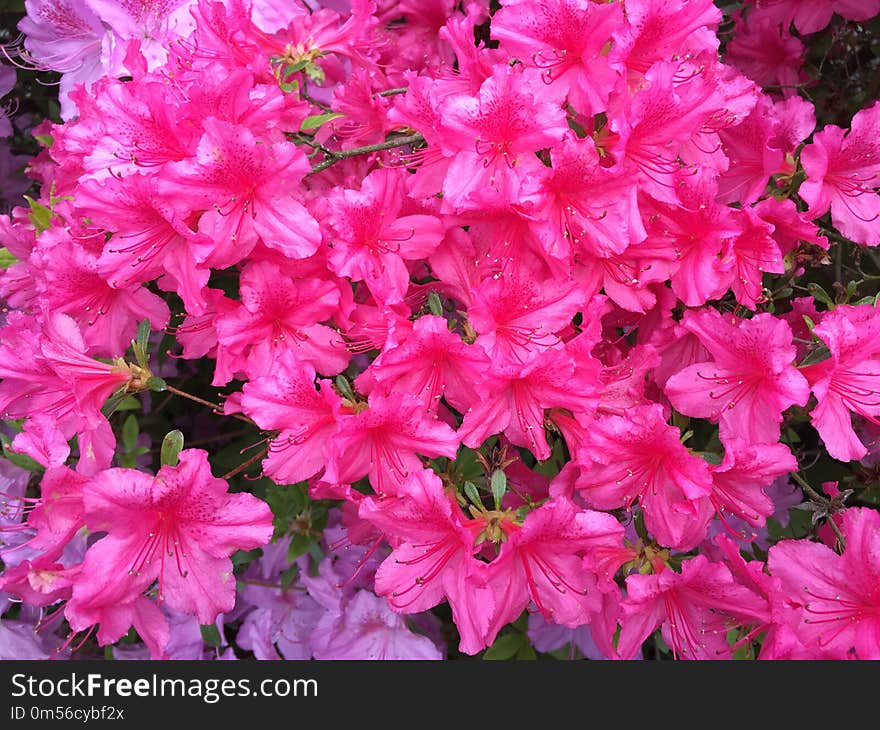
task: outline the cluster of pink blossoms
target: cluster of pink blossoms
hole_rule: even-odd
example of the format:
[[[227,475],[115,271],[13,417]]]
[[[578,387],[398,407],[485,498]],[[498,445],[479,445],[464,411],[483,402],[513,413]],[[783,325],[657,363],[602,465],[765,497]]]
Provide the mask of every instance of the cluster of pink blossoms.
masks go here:
[[[29,0],[15,62],[60,72],[63,121],[36,129],[46,148],[29,166],[43,197],[0,219],[0,243],[12,260],[0,275],[5,322],[0,330],[0,416],[7,421],[6,454],[27,456],[32,476],[3,462],[0,607],[21,603],[16,642],[31,616],[41,632],[66,637],[56,656],[95,638],[104,647],[135,631],[152,657],[169,657],[194,626],[237,622],[237,647],[260,658],[440,658],[446,651],[432,608],[448,602],[462,653],[478,654],[527,611],[534,646],[575,645],[598,657],[635,659],[652,635],[678,658],[717,660],[751,646],[763,658],[880,658],[880,513],[868,506],[848,506],[835,484],[811,488],[791,446],[810,433],[827,461],[870,463],[880,430],[880,316],[875,301],[791,295],[830,246],[826,232],[860,250],[880,244],[880,103],[858,110],[848,128],[816,125],[814,106],[799,95],[805,38],[839,17],[865,21],[880,12],[880,0],[753,0],[738,12],[721,54],[721,11],[709,0],[504,0],[496,4],[447,0],[230,0]],[[129,464],[118,404],[152,413],[158,393],[174,394],[196,377],[223,391],[223,411],[267,445],[254,461],[272,482],[264,503],[237,471],[215,477],[209,451],[192,448]],[[301,521],[272,516],[273,491],[304,483],[313,504],[335,502],[333,535],[289,560]],[[800,496],[791,479],[806,490],[819,540],[771,538]],[[174,358],[160,366],[146,357],[144,330],[164,330]],[[237,559],[261,547],[260,561]]]

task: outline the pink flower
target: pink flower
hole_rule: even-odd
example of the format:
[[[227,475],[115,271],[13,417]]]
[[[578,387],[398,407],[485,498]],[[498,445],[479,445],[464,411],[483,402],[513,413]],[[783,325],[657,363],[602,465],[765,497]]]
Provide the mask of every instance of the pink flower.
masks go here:
[[[311,365],[322,374],[336,374],[347,366],[349,355],[339,334],[328,326],[320,323],[332,318],[340,299],[340,290],[331,280],[287,275],[277,264],[266,261],[255,261],[248,264],[241,273],[240,282],[241,304],[217,315],[215,323],[219,348],[214,385],[227,383],[239,370],[254,375],[264,374],[277,356],[286,351],[292,352],[298,360]]]
[[[608,131],[620,137],[614,142],[613,153],[624,158],[639,170],[641,189],[658,199],[671,203],[676,203],[676,173],[684,166],[679,156],[681,147],[692,140],[711,120],[717,126],[717,117],[727,116],[722,100],[714,85],[698,73],[687,76],[685,81],[677,84],[678,64],[659,62],[647,71],[644,84],[632,95],[622,92],[611,97],[608,114]],[[704,175],[700,181],[705,185],[709,178]]]
[[[586,255],[574,258],[581,266],[575,269],[575,273],[587,292],[597,293],[602,288],[611,300],[628,311],[644,313],[656,305],[657,299],[649,284],[665,281],[676,267],[676,252],[663,241],[656,242],[644,241],[629,245],[623,253],[596,257]]]
[[[413,394],[419,398],[431,414],[436,414],[442,397],[461,413],[479,400],[478,386],[489,366],[489,358],[480,346],[466,344],[457,333],[450,332],[447,320],[429,314],[416,320],[412,331],[399,346],[385,348],[368,369],[357,378],[355,383],[360,391],[369,394],[376,388],[387,395],[397,390]]]
[[[466,414],[458,433],[464,445],[476,448],[492,434],[503,432],[513,444],[530,449],[538,460],[548,459],[551,452],[544,429],[545,410],[555,407],[569,409],[576,412],[593,410],[595,402],[596,381],[583,371],[578,372],[573,358],[562,349],[551,349],[543,351],[532,351],[523,363],[496,363],[481,387],[483,397]]]
[[[164,329],[170,318],[168,304],[139,283],[119,284],[118,288],[112,287],[100,270],[98,255],[77,244],[67,231],[57,226],[46,231],[39,237],[36,251],[31,260],[39,262],[42,296],[46,308],[53,312],[68,314],[79,324],[84,341],[95,354],[112,357],[123,356],[139,324],[144,319],[149,319],[153,329]]]
[[[644,74],[654,62],[669,59],[685,50],[696,53],[702,50],[716,51],[718,42],[714,29],[722,18],[721,11],[709,0],[628,0],[626,6],[627,27],[616,34],[611,59],[625,64],[632,73]]]
[[[637,201],[637,189],[632,168],[619,167],[613,168],[604,167],[598,150],[590,136],[580,141],[573,135],[567,135],[562,143],[553,147],[552,156],[553,167],[542,186],[542,212],[535,224],[540,226],[547,250],[550,256],[566,260],[570,252],[576,255],[590,254],[601,257],[623,253],[629,244],[641,242],[646,236]]]
[[[646,246],[671,252],[675,257],[670,278],[673,291],[687,306],[699,306],[711,299],[720,298],[729,287],[731,263],[722,258],[721,253],[731,238],[740,232],[731,209],[716,202],[717,182],[707,173],[701,172],[694,174],[683,173],[677,179],[679,184],[676,189],[680,201],[672,204],[645,199],[641,209],[648,220]]]
[[[15,566],[7,564],[0,578],[0,590],[16,596],[29,605],[39,607],[49,606],[60,601],[70,598],[73,586],[78,578],[81,569],[81,565],[66,567],[55,559],[47,555],[41,555],[32,560],[24,560]]]
[[[853,429],[851,415],[855,413],[875,423],[880,415],[880,314],[873,306],[865,304],[856,306],[841,306],[823,315],[821,321],[812,331],[826,344],[831,357],[801,369],[818,401],[811,413],[811,421],[819,433],[829,454],[835,459],[849,461],[862,458],[868,451]]]
[[[90,631],[97,625],[97,642],[102,646],[115,643],[133,627],[148,649],[153,660],[166,658],[165,649],[170,639],[170,629],[168,621],[156,604],[144,596],[139,595],[129,601],[106,603],[95,606],[82,606],[73,599],[65,605],[64,614],[74,632],[86,630]]]
[[[198,97],[194,89],[187,92],[196,97],[190,107],[183,104],[183,100],[173,87],[163,83],[159,74],[139,74],[129,83],[104,78],[99,85],[100,91],[81,101],[80,116],[76,124],[60,130],[63,136],[72,135],[70,142],[88,146],[80,152],[86,156],[82,161],[85,171],[96,179],[106,178],[108,171],[114,175],[128,175],[151,170],[161,170],[166,163],[185,160],[195,154],[202,131],[202,109],[196,107]],[[64,162],[66,156],[58,154],[59,162]],[[225,81],[235,81],[226,76]]]
[[[799,194],[809,205],[809,215],[816,218],[831,209],[832,222],[843,234],[856,242],[872,246],[880,245],[880,198],[876,191],[880,184],[880,103],[875,103],[870,107],[863,109],[853,116],[849,133],[834,125],[829,125],[814,135],[813,141],[801,151],[801,161],[807,178],[799,187]]]
[[[354,0],[349,3],[350,13],[347,17],[326,7],[308,12],[290,23],[277,34],[261,40],[272,42],[268,49],[280,56],[296,48],[303,58],[319,57],[325,54],[340,54],[362,64],[368,63],[370,53],[378,41],[374,36],[378,22],[375,16],[376,6],[374,2],[366,0]]]
[[[42,466],[48,468],[62,466],[70,456],[70,447],[59,428],[55,419],[45,414],[34,414],[24,422],[21,432],[13,439],[12,450],[29,456]]]
[[[443,144],[456,154],[446,175],[443,187],[444,199],[452,208],[460,210],[478,208],[487,201],[508,201],[515,197],[522,176],[536,173],[542,166],[533,153],[560,141],[568,129],[558,92],[542,83],[537,70],[506,66],[495,66],[492,76],[484,81],[476,96],[456,95],[445,100],[440,107],[444,127]]]
[[[268,373],[244,383],[241,404],[243,412],[250,416],[263,429],[280,431],[270,443],[269,456],[263,461],[265,473],[279,484],[291,484],[305,480],[320,472],[324,466],[330,441],[336,430],[343,399],[335,393],[329,380],[319,379],[316,383],[314,367],[298,361],[291,351],[284,351],[273,361]]]
[[[378,569],[376,576],[376,592],[387,598],[391,608],[400,613],[415,613],[429,609],[447,598],[461,638],[459,649],[464,653],[475,654],[487,645],[486,637],[494,604],[491,591],[481,585],[476,576],[482,564],[473,557],[475,536],[485,527],[485,521],[465,518],[453,497],[445,492],[441,480],[429,471],[419,471],[401,485],[397,497],[368,497],[361,504],[359,515],[374,524],[390,538],[394,549]]]
[[[781,171],[783,164],[783,151],[773,144],[778,125],[773,104],[765,97],[761,97],[752,112],[740,124],[720,130],[719,135],[724,153],[729,159],[728,169],[719,176],[717,201],[725,204],[738,201],[746,205],[753,203],[764,194],[771,175]]]
[[[316,251],[321,240],[318,224],[293,194],[310,167],[304,153],[293,144],[288,142],[268,143],[256,139],[249,128],[208,117],[203,122],[204,130],[195,158],[171,163],[162,174],[163,194],[172,197],[187,195],[194,210],[205,210],[199,221],[199,231],[211,239],[213,246],[199,257],[199,262],[212,267],[223,268],[238,263],[251,252],[259,239],[267,246],[295,259],[308,257]]]
[[[447,424],[429,417],[419,400],[406,392],[398,391],[388,396],[373,393],[366,404],[357,404],[354,413],[340,419],[337,433],[333,436],[323,481],[333,484],[350,484],[368,475],[372,487],[379,494],[395,494],[408,476],[420,473],[424,469],[419,456],[455,458],[460,438]]]
[[[712,514],[710,499],[712,481],[707,463],[687,450],[681,443],[678,429],[667,424],[661,405],[646,405],[629,411],[625,417],[609,416],[599,419],[587,430],[584,444],[576,454],[581,472],[575,486],[589,506],[603,510],[629,508],[638,499],[648,529],[662,545],[682,550],[692,549],[705,537]]]
[[[624,616],[621,621],[621,631],[617,649],[621,658],[630,659],[649,635],[660,625],[664,640],[676,658],[695,659],[731,659],[733,650],[727,639],[728,630],[744,625],[765,624],[769,618],[769,607],[763,597],[737,582],[724,564],[710,562],[703,554],[683,561],[680,575],[662,564],[654,575],[631,575],[627,577],[627,595],[622,604]]]
[[[337,190],[328,198],[329,222],[334,235],[330,237],[328,259],[329,266],[337,275],[364,282],[376,300],[386,305],[401,303],[409,285],[409,273],[404,262],[426,257],[436,249],[443,237],[443,226],[437,217],[426,215],[400,215],[404,202],[403,182],[405,174],[397,170],[387,168],[374,171],[365,178],[359,191],[350,189]]]
[[[785,540],[770,548],[768,562],[770,574],[782,581],[779,589],[772,597],[773,602],[781,604],[779,618],[793,630],[811,658],[843,659],[852,658],[863,660],[880,659],[880,567],[876,558],[880,552],[880,516],[875,510],[867,508],[849,508],[843,513],[842,530],[846,540],[846,548],[840,556],[823,544],[802,540]]]
[[[612,549],[622,544],[623,527],[613,516],[579,508],[566,497],[555,497],[528,514],[521,527],[507,523],[501,524],[507,535],[497,556],[486,569],[488,583],[495,593],[496,609],[489,635],[490,642],[500,628],[517,618],[532,600],[547,621],[573,628],[589,623],[592,615],[601,610],[601,592],[597,586],[596,576],[585,568],[583,556],[601,549]]]
[[[797,460],[786,445],[777,443],[767,444],[752,444],[738,437],[729,437],[725,442],[725,454],[721,464],[709,466],[713,482],[711,500],[720,516],[732,515],[745,521],[755,527],[762,527],[766,522],[766,518],[774,514],[776,506],[764,491],[779,477],[797,470],[798,466]]]
[[[342,148],[349,149],[384,141],[391,125],[386,116],[391,101],[375,93],[383,88],[374,88],[374,84],[383,82],[385,78],[373,79],[374,74],[364,69],[353,69],[351,78],[343,85],[338,86],[334,93],[332,108],[343,117],[333,121],[330,127],[337,136],[343,139]]]
[[[792,96],[797,93],[796,87],[804,78],[801,70],[804,62],[805,50],[803,43],[788,31],[788,25],[782,26],[766,15],[750,11],[737,25],[734,36],[728,44],[724,61],[735,66],[751,79],[763,87],[779,88],[784,97]]]
[[[773,18],[787,27],[793,23],[800,34],[811,34],[822,30],[828,26],[834,12],[849,20],[867,20],[880,12],[880,0],[757,0],[756,4],[761,13]]]
[[[624,27],[624,17],[617,3],[601,5],[587,0],[505,0],[500,10],[493,15],[491,27],[492,36],[501,42],[501,49],[529,64],[539,68],[546,82],[557,85],[573,107],[585,115],[593,115],[605,110],[608,98],[618,78],[618,71],[608,63],[607,55],[612,33]]]
[[[34,537],[26,543],[30,549],[41,551],[41,560],[58,560],[73,537],[84,525],[83,487],[88,479],[64,466],[53,466],[46,470],[40,485],[40,498],[33,503],[27,519],[27,525],[35,531]]]
[[[539,282],[535,276],[519,274],[488,277],[472,290],[473,303],[468,307],[468,320],[479,336],[476,342],[493,358],[502,362],[524,363],[531,352],[560,345],[560,339],[556,334],[569,325],[584,303],[584,295],[577,282],[554,277]]]
[[[132,378],[131,371],[117,363],[109,364],[89,357],[79,329],[74,321],[66,315],[58,313],[50,315],[41,329],[34,321],[14,312],[0,339],[0,412],[4,418],[24,418],[38,414],[51,416],[66,439],[77,434],[80,454],[79,472],[92,473],[109,465],[116,440],[108,423],[100,410],[110,395],[125,388]]]
[[[759,302],[764,299],[763,286],[763,273],[781,274],[786,271],[782,253],[772,235],[773,226],[761,219],[759,215],[750,208],[745,208],[738,217],[741,228],[738,234],[729,239],[729,245],[725,253],[727,259],[733,263],[731,288],[739,303],[754,310]]]
[[[272,515],[266,504],[249,494],[227,494],[228,483],[211,475],[206,451],[191,449],[180,452],[178,466],[163,466],[155,477],[129,469],[109,469],[97,475],[84,487],[86,522],[92,531],[107,531],[107,535],[89,548],[66,615],[82,617],[85,622],[109,606],[130,603],[158,579],[158,599],[179,610],[196,616],[203,625],[213,622],[218,614],[232,610],[235,600],[235,582],[229,557],[236,550],[250,550],[266,544],[273,534]]]
[[[829,246],[829,240],[821,235],[818,227],[807,220],[805,214],[798,211],[794,202],[789,199],[779,199],[771,197],[760,202],[752,208],[762,220],[771,224],[774,228],[772,235],[783,255],[787,255],[803,242],[815,245],[827,250]]]
[[[203,293],[211,271],[197,263],[202,251],[213,246],[208,236],[198,234],[187,225],[186,205],[175,199],[164,200],[158,196],[158,179],[139,175],[131,175],[121,181],[112,176],[100,184],[88,180],[77,189],[76,206],[94,224],[113,234],[97,263],[98,273],[115,289],[124,289],[134,283],[146,282],[163,275],[168,277],[165,288],[177,290],[191,314],[203,314],[206,307]]]
[[[682,413],[720,423],[720,435],[723,441],[733,435],[755,443],[766,443],[778,441],[783,410],[793,405],[805,405],[809,396],[809,387],[803,376],[792,364],[795,354],[791,330],[787,323],[763,312],[748,320],[722,315],[711,308],[695,312],[683,321],[683,326],[698,337],[713,358],[709,361],[692,365],[669,378],[665,391],[673,406]]]

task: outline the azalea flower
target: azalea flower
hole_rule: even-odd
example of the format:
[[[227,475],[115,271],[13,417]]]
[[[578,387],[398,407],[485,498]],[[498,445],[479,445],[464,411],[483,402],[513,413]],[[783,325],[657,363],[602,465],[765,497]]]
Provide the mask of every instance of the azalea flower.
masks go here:
[[[880,104],[876,103],[853,116],[849,132],[834,125],[829,125],[815,135],[811,144],[806,146],[800,155],[807,178],[798,191],[808,205],[811,217],[818,217],[831,209],[832,222],[846,236],[859,243],[874,246],[880,244],[880,227],[873,225],[880,217],[880,199],[875,190],[880,184],[880,144],[877,133],[880,122]]]
[[[771,575],[782,581],[772,597],[774,604],[780,604],[778,622],[791,628],[805,648],[813,651],[812,656],[837,659],[854,658],[865,660],[880,658],[880,643],[878,639],[878,607],[880,603],[878,567],[875,559],[880,528],[880,519],[874,510],[867,508],[849,508],[844,512],[841,529],[846,541],[846,549],[839,555],[824,545],[804,540],[784,540],[770,548],[768,564]]]
[[[759,314],[748,320],[725,317],[710,308],[695,312],[682,323],[685,328],[697,335],[712,357],[708,362],[691,365],[668,379],[665,390],[674,407],[682,413],[719,422],[722,441],[731,436],[739,436],[758,443],[778,441],[783,410],[793,405],[805,405],[809,394],[808,385],[804,377],[792,364],[795,354],[791,331],[786,323],[767,314]]]
[[[92,530],[108,533],[88,550],[82,567],[83,573],[64,612],[74,624],[90,623],[112,607],[133,604],[131,611],[139,612],[142,592],[158,580],[158,602],[197,616],[201,624],[213,623],[218,614],[234,608],[235,584],[229,555],[236,550],[250,550],[268,543],[273,531],[271,513],[265,503],[248,494],[227,494],[228,483],[211,475],[206,452],[194,448],[180,452],[178,467],[164,466],[155,477],[130,469],[109,469],[94,477],[83,489],[86,525]]]

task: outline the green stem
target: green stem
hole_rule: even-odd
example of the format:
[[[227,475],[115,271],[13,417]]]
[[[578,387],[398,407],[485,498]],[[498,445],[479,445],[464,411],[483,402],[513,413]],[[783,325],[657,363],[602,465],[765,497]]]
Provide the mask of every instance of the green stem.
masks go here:
[[[320,172],[345,159],[361,155],[395,148],[410,145],[415,145],[425,142],[424,137],[420,134],[411,134],[413,135],[399,136],[381,143],[373,144],[347,150],[332,151],[330,157],[312,167],[311,172],[307,175],[312,175]]]

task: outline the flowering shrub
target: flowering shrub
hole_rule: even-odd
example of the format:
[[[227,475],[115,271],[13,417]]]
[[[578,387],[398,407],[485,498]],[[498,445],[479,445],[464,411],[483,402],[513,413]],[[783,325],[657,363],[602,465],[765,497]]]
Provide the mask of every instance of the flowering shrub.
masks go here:
[[[59,117],[31,130],[43,148],[27,164],[34,188],[3,186],[11,213],[1,218],[0,408],[4,458],[0,463],[0,657],[305,658],[536,658],[880,658],[880,313],[877,308],[880,274],[880,116],[877,47],[868,43],[880,0],[759,0],[714,5],[710,0],[429,0],[149,0],[26,0],[20,40],[6,44],[0,92],[11,91],[14,71],[57,79]],[[7,103],[0,136],[24,135],[27,122]]]

